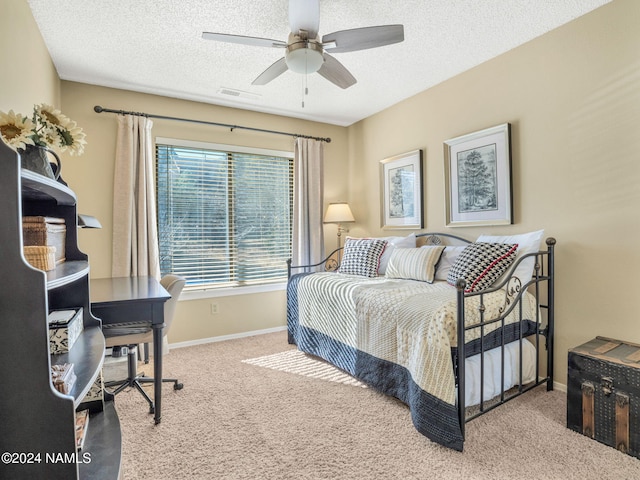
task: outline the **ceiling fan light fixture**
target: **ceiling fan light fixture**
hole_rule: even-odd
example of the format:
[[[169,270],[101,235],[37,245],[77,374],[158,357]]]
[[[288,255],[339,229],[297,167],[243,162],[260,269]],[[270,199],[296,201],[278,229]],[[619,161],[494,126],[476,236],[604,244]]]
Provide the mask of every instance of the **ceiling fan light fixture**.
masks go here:
[[[302,42],[288,46],[288,49],[285,60],[288,68],[292,71],[297,73],[306,74],[314,73],[318,71],[324,62],[324,59],[322,53],[322,47],[313,42]]]
[[[202,32],[203,39],[254,46],[284,48],[286,53],[252,81],[251,85],[265,85],[289,70],[295,73],[306,75],[318,72],[319,75],[340,88],[345,89],[357,83],[356,79],[339,61],[329,54],[358,51],[390,45],[404,41],[404,26],[399,24],[364,27],[337,31],[318,37],[320,7],[320,0],[289,0],[289,9],[290,31],[287,42],[265,38],[210,32]]]

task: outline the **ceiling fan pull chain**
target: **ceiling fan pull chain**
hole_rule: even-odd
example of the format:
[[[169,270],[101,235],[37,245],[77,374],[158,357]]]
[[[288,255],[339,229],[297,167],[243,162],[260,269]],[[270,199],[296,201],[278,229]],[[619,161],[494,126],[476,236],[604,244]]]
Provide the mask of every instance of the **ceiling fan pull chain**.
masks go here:
[[[305,106],[304,98],[309,94],[308,85],[308,74],[304,74],[303,85],[302,105],[302,108],[306,107]]]
[[[307,95],[308,95],[308,74],[305,74],[304,79],[304,94]]]
[[[308,94],[308,71],[309,73],[308,64],[308,52],[305,48],[305,67],[304,82],[303,107],[304,109],[304,96]],[[308,46],[308,41],[307,44]]]

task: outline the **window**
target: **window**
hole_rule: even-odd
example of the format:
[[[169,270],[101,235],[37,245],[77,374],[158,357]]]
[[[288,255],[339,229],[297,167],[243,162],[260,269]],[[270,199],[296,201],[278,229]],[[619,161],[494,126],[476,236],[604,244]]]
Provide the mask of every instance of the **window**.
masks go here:
[[[157,138],[156,143],[158,215],[160,265],[162,274],[174,273],[187,278],[187,286],[204,288],[242,286],[285,281],[287,274],[286,261],[291,255],[293,188],[293,161],[291,152],[279,152]]]

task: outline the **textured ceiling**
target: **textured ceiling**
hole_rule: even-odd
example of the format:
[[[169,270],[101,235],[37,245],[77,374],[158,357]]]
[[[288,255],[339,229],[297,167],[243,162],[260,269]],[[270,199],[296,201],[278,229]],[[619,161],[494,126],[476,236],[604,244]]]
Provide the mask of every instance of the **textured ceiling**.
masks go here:
[[[355,77],[359,83],[343,91],[317,74],[305,75],[286,72],[265,86],[252,86],[250,82],[284,54],[281,49],[215,42],[201,39],[203,31],[269,38],[286,41],[289,32],[288,0],[29,0],[29,4],[61,79],[271,113],[346,126],[371,115],[564,24],[610,1],[600,0],[320,0],[320,36],[334,31],[385,24],[404,24],[405,42],[368,50],[333,54]],[[249,98],[220,94],[220,89],[231,89],[252,94]],[[102,105],[108,108],[123,108],[119,105]]]

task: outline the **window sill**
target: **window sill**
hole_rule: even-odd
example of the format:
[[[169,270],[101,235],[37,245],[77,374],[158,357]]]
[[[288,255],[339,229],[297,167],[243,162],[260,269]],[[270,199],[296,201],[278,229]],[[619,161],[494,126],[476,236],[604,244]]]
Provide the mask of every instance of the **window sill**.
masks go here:
[[[286,282],[284,283],[279,283],[263,285],[247,286],[237,287],[219,288],[203,289],[183,290],[180,296],[180,300],[183,301],[222,297],[270,292],[275,291],[282,291],[286,289]]]

